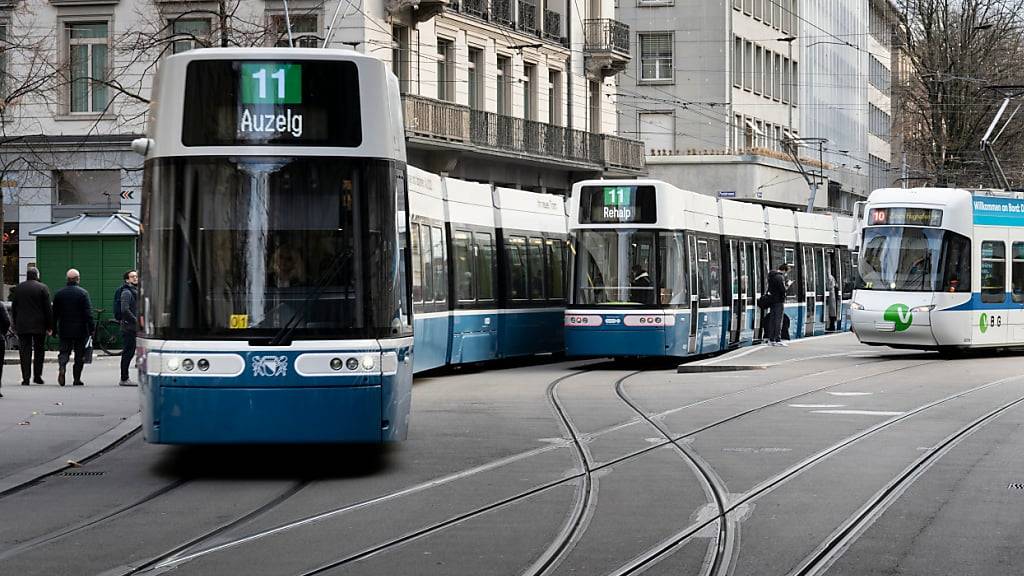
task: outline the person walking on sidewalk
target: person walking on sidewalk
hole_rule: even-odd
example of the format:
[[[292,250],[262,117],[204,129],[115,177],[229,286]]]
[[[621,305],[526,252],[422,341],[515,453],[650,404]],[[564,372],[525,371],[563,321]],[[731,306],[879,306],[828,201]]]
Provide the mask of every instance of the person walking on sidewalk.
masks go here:
[[[118,319],[120,323],[123,347],[120,365],[120,386],[137,386],[129,377],[129,368],[136,351],[136,339],[139,328],[138,295],[138,273],[133,269],[124,274],[125,283],[120,290]]]
[[[58,382],[61,387],[66,384],[66,367],[73,349],[75,357],[73,367],[73,385],[80,386],[84,384],[81,377],[85,361],[86,345],[95,328],[90,298],[88,292],[79,286],[80,273],[74,268],[67,270],[67,285],[56,293],[53,303],[54,320],[60,341],[58,360],[59,369]]]
[[[34,376],[33,381],[37,384],[44,384],[42,377],[46,334],[51,333],[53,325],[49,287],[39,281],[39,269],[32,267],[27,269],[26,280],[14,287],[11,313],[13,317],[14,329],[18,336],[20,365],[22,377],[22,385],[28,386],[30,376]]]
[[[784,263],[776,270],[769,273],[768,280],[769,310],[769,345],[776,346],[788,346],[781,340],[782,318],[784,314],[784,305],[787,293],[786,275],[790,269],[789,265]]]

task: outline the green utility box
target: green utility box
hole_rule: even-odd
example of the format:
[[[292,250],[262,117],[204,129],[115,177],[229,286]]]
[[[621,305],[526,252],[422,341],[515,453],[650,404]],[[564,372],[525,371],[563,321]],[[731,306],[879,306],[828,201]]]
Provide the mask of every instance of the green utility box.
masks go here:
[[[124,272],[137,268],[137,244],[140,224],[131,214],[117,213],[112,215],[93,215],[87,214],[34,231],[32,235],[36,237],[36,265],[40,271],[41,281],[48,285],[52,296],[66,284],[66,271],[71,268],[77,268],[81,275],[81,286],[89,292],[94,311],[102,309],[100,321],[105,322],[113,317],[112,303],[115,290],[122,285]]]

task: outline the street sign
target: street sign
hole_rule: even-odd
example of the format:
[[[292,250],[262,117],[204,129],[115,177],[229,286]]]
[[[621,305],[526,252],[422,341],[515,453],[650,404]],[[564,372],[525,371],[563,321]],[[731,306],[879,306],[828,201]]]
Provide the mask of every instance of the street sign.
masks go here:
[[[717,195],[721,198],[733,198],[737,195],[736,191],[719,191]]]
[[[123,190],[120,194],[120,195],[123,200],[127,200],[134,199],[134,190]]]

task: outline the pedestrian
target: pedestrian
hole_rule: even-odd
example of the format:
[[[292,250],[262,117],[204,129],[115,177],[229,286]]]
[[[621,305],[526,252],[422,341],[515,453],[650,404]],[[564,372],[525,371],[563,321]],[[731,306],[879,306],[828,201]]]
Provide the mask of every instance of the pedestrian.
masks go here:
[[[139,328],[138,293],[138,273],[133,269],[124,274],[124,284],[120,291],[118,319],[120,323],[123,347],[120,365],[120,386],[137,386],[129,377],[129,368],[136,351],[136,339]]]
[[[21,385],[29,386],[30,375],[35,377],[31,380],[37,384],[44,384],[42,377],[46,336],[52,332],[53,322],[49,288],[40,281],[39,269],[30,266],[26,273],[26,280],[14,287],[11,314],[13,318],[14,330],[18,337],[19,355],[22,379]]]
[[[56,293],[53,303],[53,316],[60,343],[58,359],[59,370],[58,375],[58,384],[63,387],[66,382],[66,367],[73,349],[75,356],[73,366],[73,385],[78,386],[84,385],[81,377],[84,366],[87,342],[95,329],[95,322],[92,316],[92,307],[88,292],[79,286],[80,274],[78,270],[72,268],[67,271],[67,285]]]
[[[825,307],[828,320],[827,323],[827,331],[836,331],[838,328],[839,306],[839,298],[837,282],[833,275],[830,272],[828,275],[826,289]]]
[[[786,275],[790,269],[789,265],[784,263],[776,270],[771,272],[768,277],[769,317],[768,344],[774,346],[789,346],[781,340],[782,318],[784,314],[784,304],[786,299],[787,289]]]
[[[6,336],[11,330],[12,326],[12,322],[5,305],[0,302],[0,358],[4,357],[6,350]],[[0,362],[0,381],[2,381],[3,362]],[[4,394],[0,393],[0,398],[2,398]]]

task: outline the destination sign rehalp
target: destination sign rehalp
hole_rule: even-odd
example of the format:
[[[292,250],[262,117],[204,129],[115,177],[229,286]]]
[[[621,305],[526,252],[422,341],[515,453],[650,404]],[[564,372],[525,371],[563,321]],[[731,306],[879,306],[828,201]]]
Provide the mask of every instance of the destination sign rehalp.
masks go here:
[[[1024,200],[1020,199],[987,197],[976,196],[972,201],[974,225],[1007,226],[1024,226]]]

